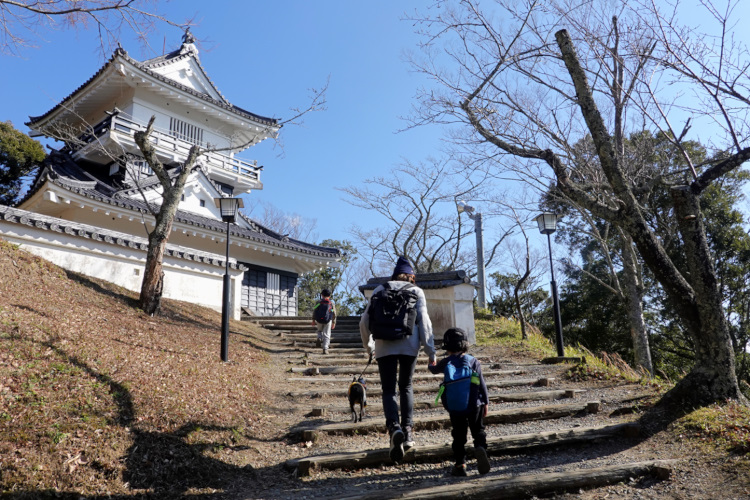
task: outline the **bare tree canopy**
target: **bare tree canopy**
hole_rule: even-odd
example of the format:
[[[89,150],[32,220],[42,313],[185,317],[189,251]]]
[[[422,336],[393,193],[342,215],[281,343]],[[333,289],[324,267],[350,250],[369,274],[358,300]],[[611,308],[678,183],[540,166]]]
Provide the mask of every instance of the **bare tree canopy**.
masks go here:
[[[517,2],[500,0],[485,11],[476,1],[464,0],[455,7],[441,3],[437,14],[416,20],[424,30],[426,58],[416,64],[443,88],[439,93],[430,88],[422,94],[417,122],[463,123],[465,134],[454,139],[468,154],[484,158],[496,171],[509,172],[542,189],[549,185],[599,219],[611,223],[629,237],[675,307],[696,346],[695,367],[664,399],[701,405],[730,398],[744,400],[735,377],[733,352],[710,251],[707,243],[698,199],[710,184],[750,159],[748,112],[750,108],[750,83],[745,75],[750,59],[746,48],[734,41],[732,13],[737,2],[701,2],[706,11],[702,32],[679,22],[679,2],[632,1],[594,2],[559,0]],[[642,129],[666,135],[685,161],[658,175],[638,170],[624,153],[624,137]],[[658,185],[668,190],[672,199],[671,222],[679,229],[683,260],[671,260],[647,216],[650,192]],[[700,124],[711,136],[709,160],[696,162],[684,145],[694,124]],[[592,141],[594,154],[586,156],[576,145],[584,139]],[[593,166],[590,174],[578,175],[581,164]]]
[[[465,226],[467,221],[457,213],[456,201],[464,198],[481,197],[483,190],[478,186],[479,182],[457,172],[453,161],[432,159],[425,162],[415,163],[407,161],[389,171],[387,175],[375,177],[367,180],[364,187],[352,186],[341,189],[345,194],[347,202],[359,208],[379,214],[384,223],[378,227],[370,230],[359,227],[350,228],[361,254],[369,260],[371,273],[378,275],[391,268],[396,256],[406,256],[419,272],[437,272],[449,269],[465,269],[476,266],[476,258],[464,249],[466,238],[474,239],[474,225]],[[510,231],[505,232],[485,247],[485,262],[489,266],[496,257],[500,244]]]
[[[148,34],[153,31],[157,22],[184,27],[188,24],[177,24],[160,15],[155,10],[158,2],[147,0],[0,0],[0,53],[9,54],[18,54],[22,49],[35,46],[35,40],[41,38],[40,31],[52,29],[93,29],[98,32],[101,53],[111,52],[116,45],[123,30],[133,32],[145,45]]]
[[[248,206],[244,213],[267,228],[289,238],[309,242],[318,240],[317,225],[317,219],[313,217],[306,217],[296,213],[288,213],[269,202],[256,199],[252,199],[247,202]]]

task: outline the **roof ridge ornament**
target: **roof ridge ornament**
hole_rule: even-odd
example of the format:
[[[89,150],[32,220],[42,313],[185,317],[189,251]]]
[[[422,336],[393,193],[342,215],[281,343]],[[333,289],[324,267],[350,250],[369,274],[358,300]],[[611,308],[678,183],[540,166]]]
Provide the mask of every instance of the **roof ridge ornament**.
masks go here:
[[[185,30],[185,31],[182,37],[182,45],[180,51],[180,55],[192,52],[196,55],[198,54],[198,50],[195,44],[196,40],[195,36],[191,33],[189,25]]]

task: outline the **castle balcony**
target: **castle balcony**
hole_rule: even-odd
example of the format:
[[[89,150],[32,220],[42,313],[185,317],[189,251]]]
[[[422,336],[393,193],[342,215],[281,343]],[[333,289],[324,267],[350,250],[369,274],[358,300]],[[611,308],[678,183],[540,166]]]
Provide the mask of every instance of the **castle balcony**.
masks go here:
[[[196,165],[202,166],[210,179],[233,187],[236,195],[255,189],[262,189],[260,174],[263,167],[259,167],[256,161],[250,162],[231,156],[217,147],[175,131],[168,131],[154,127],[149,139],[155,147],[158,158],[166,165],[185,162],[191,147],[196,145],[202,149]],[[139,131],[145,131],[148,124],[136,120],[121,113],[115,113],[93,127],[74,141],[68,143],[75,159],[83,159],[99,163],[109,164],[114,160],[129,154],[141,157],[140,151],[134,139],[134,134]]]

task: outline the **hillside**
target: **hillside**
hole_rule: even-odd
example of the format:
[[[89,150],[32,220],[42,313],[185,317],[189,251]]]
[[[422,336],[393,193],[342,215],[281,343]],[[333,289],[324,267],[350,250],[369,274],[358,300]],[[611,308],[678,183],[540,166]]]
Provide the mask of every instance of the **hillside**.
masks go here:
[[[130,495],[158,484],[159,488],[180,490],[220,487],[242,468],[211,457],[224,447],[250,444],[262,423],[266,382],[261,373],[269,357],[240,339],[252,337],[258,328],[248,323],[232,323],[233,338],[229,364],[220,362],[220,314],[188,304],[164,301],[162,315],[150,318],[136,307],[136,294],[67,272],[0,240],[0,463],[2,492],[37,498],[43,490],[105,495]]]
[[[444,474],[451,460],[430,453],[443,449],[451,436],[444,426],[445,412],[432,404],[437,383],[424,375],[415,385],[420,403],[415,462],[395,465],[376,459],[387,444],[378,407],[376,366],[367,371],[372,399],[365,422],[350,424],[344,396],[348,381],[364,367],[361,346],[357,345],[356,323],[338,325],[329,357],[321,355],[306,319],[288,327],[275,320],[264,328],[250,322],[232,322],[228,364],[219,360],[220,314],[185,303],[164,301],[162,314],[151,318],[136,308],[136,294],[67,272],[0,240],[0,484],[3,498],[266,498],[391,497],[407,490],[418,496],[432,488],[470,487],[511,478],[532,478],[554,471],[569,476],[586,469],[666,458],[674,463],[670,480],[645,476],[547,497],[562,498],[685,498],[738,499],[750,497],[750,427],[748,410],[729,406],[686,417],[690,421],[664,422],[636,437],[609,437],[588,445],[532,447],[492,453],[493,472],[484,477],[473,475],[460,483]],[[480,345],[472,350],[486,365],[493,398],[489,431],[498,442],[521,434],[554,431],[570,434],[589,426],[636,423],[664,388],[628,378],[598,362],[580,366],[540,364],[539,359],[554,352],[551,346],[504,337],[496,322],[479,322]],[[511,413],[553,407],[562,414],[556,418],[499,423]],[[301,470],[300,465],[331,456],[351,457],[341,465]],[[583,411],[596,399],[598,412]],[[522,497],[535,497],[530,488]],[[376,456],[369,464],[362,456]]]

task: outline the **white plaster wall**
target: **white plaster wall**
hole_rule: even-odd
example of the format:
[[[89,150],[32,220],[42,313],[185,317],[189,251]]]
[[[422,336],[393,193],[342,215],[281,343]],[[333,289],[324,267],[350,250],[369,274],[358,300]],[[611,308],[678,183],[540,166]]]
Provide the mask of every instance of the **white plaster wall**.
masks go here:
[[[18,245],[24,250],[47,260],[65,269],[108,281],[136,292],[140,290],[146,255],[144,251],[70,235],[22,226],[23,233],[18,232],[18,224],[10,224],[0,220],[0,233],[5,240]],[[165,275],[163,297],[193,303],[221,311],[224,268],[167,256],[163,262]],[[232,296],[239,298],[242,278],[242,270],[230,269]],[[232,300],[230,308],[233,319],[239,320],[241,315],[240,300]]]
[[[230,146],[229,137],[234,131],[234,129],[183,104],[183,99],[177,99],[177,93],[174,94],[174,98],[163,98],[146,91],[137,91],[133,102],[132,115],[135,120],[142,123],[148,123],[152,115],[156,115],[155,127],[165,132],[169,130],[169,118],[173,117],[203,129],[203,141],[219,148],[225,148]],[[199,98],[191,98],[195,102],[199,102]]]

